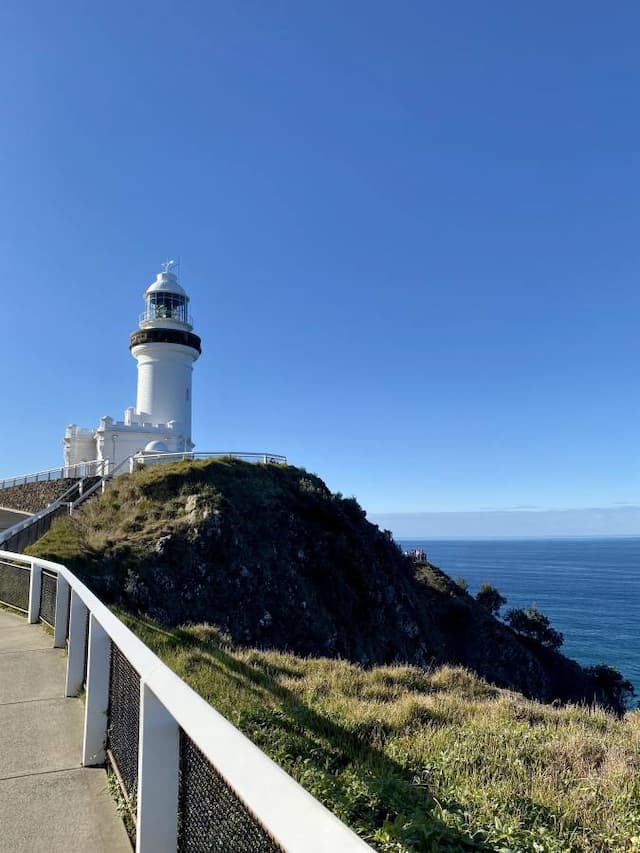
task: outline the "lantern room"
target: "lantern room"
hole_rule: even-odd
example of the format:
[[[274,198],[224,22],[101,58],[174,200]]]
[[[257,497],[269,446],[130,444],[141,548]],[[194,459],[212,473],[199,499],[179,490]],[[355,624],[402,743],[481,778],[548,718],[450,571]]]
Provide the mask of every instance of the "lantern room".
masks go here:
[[[174,271],[175,265],[172,260],[164,263],[161,272],[157,274],[155,281],[148,287],[144,294],[145,304],[145,312],[140,316],[139,325],[141,329],[153,327],[178,328],[190,330],[192,326],[191,319],[188,312],[189,297],[180,285]]]

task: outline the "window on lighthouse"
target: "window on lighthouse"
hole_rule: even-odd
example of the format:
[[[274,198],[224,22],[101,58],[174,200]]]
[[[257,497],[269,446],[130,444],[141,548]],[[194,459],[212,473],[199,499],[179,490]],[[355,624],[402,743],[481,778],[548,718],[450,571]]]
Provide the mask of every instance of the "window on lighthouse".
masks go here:
[[[185,296],[161,292],[155,292],[148,295],[147,300],[147,315],[146,319],[172,319],[187,323],[187,301]]]

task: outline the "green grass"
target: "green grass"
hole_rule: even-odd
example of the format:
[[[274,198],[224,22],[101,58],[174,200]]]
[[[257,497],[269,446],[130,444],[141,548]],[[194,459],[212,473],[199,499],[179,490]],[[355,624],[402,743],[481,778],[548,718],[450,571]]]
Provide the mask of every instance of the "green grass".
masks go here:
[[[464,669],[445,666],[430,672],[406,665],[364,669],[344,661],[234,648],[215,628],[197,625],[169,632],[122,612],[118,615],[189,684],[377,850],[387,852],[476,850],[509,851],[589,851],[640,851],[640,710],[619,718],[600,709],[577,707],[554,708],[493,687]]]

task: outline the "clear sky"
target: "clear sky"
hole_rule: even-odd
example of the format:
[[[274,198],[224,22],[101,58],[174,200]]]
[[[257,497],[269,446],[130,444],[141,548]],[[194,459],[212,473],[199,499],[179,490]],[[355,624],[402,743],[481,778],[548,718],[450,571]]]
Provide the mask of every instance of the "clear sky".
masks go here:
[[[0,475],[49,467],[61,461],[63,428],[71,421],[87,427],[135,402],[135,364],[128,352],[128,337],[142,308],[141,294],[166,257],[178,257],[204,352],[194,376],[194,439],[199,450],[264,450],[286,454],[374,513],[454,512],[517,507],[610,507],[639,503],[640,179],[640,7],[637,3],[385,2],[366,0],[307,2],[36,2],[7,0],[0,9],[3,48],[0,54],[0,231],[4,308],[2,322],[3,409]]]

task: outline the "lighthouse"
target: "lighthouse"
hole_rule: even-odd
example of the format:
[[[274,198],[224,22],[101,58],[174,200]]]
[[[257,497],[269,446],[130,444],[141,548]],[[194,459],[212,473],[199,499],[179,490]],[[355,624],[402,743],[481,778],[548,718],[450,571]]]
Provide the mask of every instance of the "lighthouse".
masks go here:
[[[137,364],[137,386],[136,405],[125,409],[123,420],[115,420],[108,416],[103,417],[96,429],[85,429],[73,424],[67,427],[64,438],[64,455],[65,467],[92,460],[108,461],[112,469],[120,465],[128,458],[139,452],[182,452],[194,449],[191,427],[193,365],[201,353],[201,340],[193,331],[189,308],[189,297],[178,281],[175,262],[167,261],[144,293],[144,312],[139,316],[138,328],[130,335],[129,349]]]
[[[142,422],[170,426],[183,446],[177,449],[188,451],[194,446],[191,439],[192,373],[194,364],[201,352],[201,339],[193,333],[188,310],[189,298],[178,282],[172,262],[167,262],[144,294],[145,310],[140,318],[138,330],[132,333],[130,340],[130,350],[138,365],[136,415]]]

